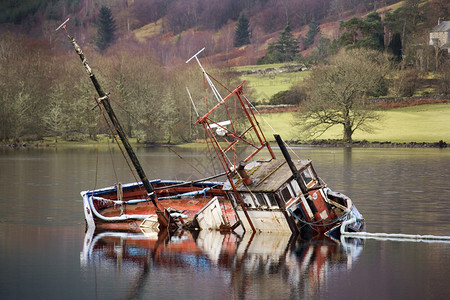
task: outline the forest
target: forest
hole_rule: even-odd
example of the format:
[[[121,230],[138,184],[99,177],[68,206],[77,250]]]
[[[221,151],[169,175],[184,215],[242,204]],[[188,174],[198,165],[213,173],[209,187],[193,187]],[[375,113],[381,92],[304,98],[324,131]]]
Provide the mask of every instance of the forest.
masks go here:
[[[174,143],[190,141],[200,137],[190,127],[190,103],[186,93],[186,85],[197,98],[202,96],[201,76],[197,67],[185,65],[186,59],[203,47],[207,48],[205,63],[228,84],[232,85],[239,80],[238,74],[231,71],[234,66],[252,64],[267,56],[270,46],[275,49],[289,23],[290,37],[296,42],[294,55],[287,60],[311,67],[326,61],[328,56],[337,54],[340,48],[374,48],[369,39],[377,35],[382,42],[379,51],[398,55],[397,69],[414,74],[442,71],[435,62],[437,56],[442,69],[448,59],[446,53],[435,54],[433,47],[428,46],[428,34],[438,21],[450,17],[450,4],[445,0],[424,1],[414,0],[400,1],[338,0],[153,0],[25,0],[19,2],[11,0],[0,2],[0,140],[7,143],[38,140],[50,136],[55,140],[80,141],[109,132],[96,107],[95,92],[78,59],[64,33],[54,31],[61,22],[70,16],[69,31],[79,42],[104,89],[111,92],[111,98],[128,135],[139,142]],[[235,44],[236,25],[244,13],[248,20],[248,44]],[[108,8],[112,22],[109,27],[112,34],[110,42],[102,44],[101,28],[104,23],[101,13],[103,7]],[[367,28],[369,13],[375,13],[378,25]],[[154,33],[138,38],[137,33],[151,27]],[[359,27],[352,27],[352,19],[363,21]],[[399,47],[403,50],[400,54],[394,51]],[[394,47],[396,39],[401,46]]]

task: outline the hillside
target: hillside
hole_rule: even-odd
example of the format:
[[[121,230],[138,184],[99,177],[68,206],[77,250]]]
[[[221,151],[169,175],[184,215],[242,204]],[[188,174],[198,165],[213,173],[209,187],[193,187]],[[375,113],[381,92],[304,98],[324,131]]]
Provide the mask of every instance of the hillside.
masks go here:
[[[319,49],[321,39],[335,40],[342,33],[339,29],[340,22],[348,20],[353,17],[362,18],[370,12],[377,11],[382,18],[387,12],[391,13],[405,5],[411,6],[413,19],[417,14],[416,35],[426,32],[435,25],[438,18],[444,19],[449,18],[449,3],[444,0],[409,0],[405,1],[391,0],[283,0],[250,0],[244,1],[234,0],[48,0],[5,0],[0,2],[0,32],[10,31],[22,33],[37,38],[44,38],[51,42],[60,41],[54,30],[67,16],[72,19],[70,26],[75,35],[84,45],[90,44],[93,48],[97,37],[97,24],[100,8],[104,5],[111,9],[116,25],[116,42],[141,45],[154,53],[162,64],[171,65],[181,63],[191,54],[206,46],[205,55],[209,56],[209,61],[217,65],[235,66],[255,64],[266,52],[269,45],[278,39],[280,33],[289,21],[293,36],[298,39],[302,57],[309,57]],[[242,47],[233,47],[237,20],[241,13],[249,18],[250,44]],[[311,23],[317,23],[320,29],[311,44],[305,42]],[[387,31],[385,44],[390,36]]]
[[[185,125],[192,121],[189,112],[191,104],[186,97],[186,86],[191,91],[194,99],[201,99],[204,95],[203,82],[197,79],[199,69],[186,64],[186,60],[203,47],[202,64],[226,86],[235,86],[240,78],[249,79],[247,94],[259,104],[294,104],[304,98],[300,83],[310,72],[303,72],[323,63],[340,49],[349,47],[364,48],[368,45],[379,47],[374,51],[394,53],[396,49],[396,72],[388,78],[394,85],[380,92],[393,91],[392,97],[409,97],[419,90],[423,94],[440,93],[449,95],[450,91],[447,51],[438,57],[434,49],[428,45],[429,33],[439,18],[447,19],[450,14],[450,2],[442,0],[373,1],[369,0],[110,0],[0,0],[0,121],[0,141],[16,141],[37,140],[47,137],[68,141],[79,141],[107,133],[108,129],[93,110],[92,87],[64,32],[54,30],[70,16],[67,28],[70,35],[75,37],[104,88],[111,94],[128,135],[140,142],[161,143],[177,143],[195,140],[199,136]],[[238,67],[258,64],[255,71],[266,67],[261,64],[288,61],[296,70],[292,73],[266,70],[260,73],[237,74]],[[244,46],[234,47],[239,23],[247,26]],[[108,39],[102,39],[101,29],[109,28]],[[397,35],[396,48],[389,45]],[[338,30],[342,23],[345,30]]]
[[[334,1],[330,0],[285,0],[281,5],[275,0],[260,1],[256,0],[241,1],[237,0],[106,0],[26,0],[18,2],[12,0],[0,2],[0,30],[22,32],[30,36],[51,40],[59,40],[53,31],[63,19],[71,17],[71,27],[84,43],[94,44],[96,37],[96,22],[101,6],[105,5],[111,9],[117,28],[116,36],[118,41],[141,44],[153,50],[163,64],[173,64],[184,60],[197,50],[206,47],[210,62],[235,66],[253,64],[264,55],[270,43],[277,40],[280,32],[289,20],[293,35],[301,40],[308,33],[308,26],[313,20],[319,24],[320,32],[311,46],[301,46],[302,55],[308,56],[316,46],[319,36],[333,40],[339,35],[339,22],[355,16],[360,17],[375,9],[382,14],[395,9],[402,3],[397,0],[383,1],[353,0]],[[249,45],[237,48],[233,46],[237,18],[242,12],[249,17],[251,37]]]

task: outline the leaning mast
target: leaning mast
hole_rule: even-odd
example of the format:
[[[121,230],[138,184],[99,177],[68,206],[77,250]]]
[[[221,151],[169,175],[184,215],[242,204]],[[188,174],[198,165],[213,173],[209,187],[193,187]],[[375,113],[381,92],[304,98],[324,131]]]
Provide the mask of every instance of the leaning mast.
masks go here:
[[[97,100],[99,106],[101,104],[107,113],[128,155],[133,165],[147,192],[149,198],[157,209],[159,223],[164,227],[169,227],[170,215],[158,201],[156,197],[156,194],[143,169],[124,131],[113,110],[109,100],[109,96],[104,91],[97,80],[92,70],[88,64],[83,52],[77,43],[74,37],[70,36],[66,28],[66,24],[69,20],[69,18],[61,24],[56,30],[63,29],[71,42],[76,52],[79,56],[96,90],[99,96]]]

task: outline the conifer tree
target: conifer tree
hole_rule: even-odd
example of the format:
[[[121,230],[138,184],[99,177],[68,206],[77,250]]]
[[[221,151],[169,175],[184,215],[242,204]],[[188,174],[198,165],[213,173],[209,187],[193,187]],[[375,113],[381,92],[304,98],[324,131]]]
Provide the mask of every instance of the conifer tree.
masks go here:
[[[293,35],[291,31],[290,23],[288,22],[284,30],[280,35],[279,39],[275,42],[269,44],[268,49],[264,57],[258,60],[258,64],[263,64],[278,63],[285,62],[294,61],[299,54],[299,50],[298,41]]]
[[[112,16],[111,10],[107,6],[102,6],[99,13],[97,27],[98,27],[97,32],[97,37],[96,44],[100,51],[103,51],[108,48],[110,44],[114,41],[116,28],[115,21]]]
[[[304,43],[306,47],[307,47],[313,44],[315,39],[315,36],[320,33],[320,31],[319,24],[313,20],[309,25],[309,30],[305,38]]]
[[[250,44],[250,36],[249,25],[249,21],[247,17],[244,13],[241,13],[238,19],[238,22],[236,27],[235,36],[235,40],[234,45],[235,47],[239,47],[245,45]]]
[[[279,53],[280,52],[283,56],[282,62],[290,61],[294,61],[295,55],[299,52],[298,41],[293,35],[291,31],[290,22],[288,22],[284,30],[280,35],[279,39],[276,44],[276,47]]]
[[[360,42],[361,46],[370,49],[378,50],[379,51],[383,51],[385,47],[384,40],[384,27],[382,23],[381,16],[376,12],[372,12],[365,17],[363,21],[363,25],[361,29],[362,37],[363,35],[363,40]]]
[[[392,53],[397,61],[401,61],[402,57],[402,44],[401,37],[400,33],[395,33],[392,38],[388,46],[388,50]]]
[[[384,27],[382,23],[380,15],[376,12],[372,12],[363,19],[360,19],[355,17],[345,22],[341,22],[339,30],[344,31],[339,38],[340,45],[346,47],[347,49],[356,48],[363,48],[376,50],[380,51],[384,51]]]

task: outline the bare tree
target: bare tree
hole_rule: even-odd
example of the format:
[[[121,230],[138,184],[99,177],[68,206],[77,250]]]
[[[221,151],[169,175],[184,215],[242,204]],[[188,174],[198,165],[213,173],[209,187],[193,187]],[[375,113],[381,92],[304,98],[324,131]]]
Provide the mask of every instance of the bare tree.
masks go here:
[[[170,1],[162,0],[135,0],[133,6],[133,12],[136,17],[142,25],[152,22],[156,24],[159,19],[162,18],[167,11],[167,7],[170,3]]]
[[[61,133],[66,119],[63,113],[63,102],[66,98],[65,99],[64,92],[65,92],[64,87],[60,83],[52,87],[52,91],[49,96],[51,100],[49,104],[47,113],[43,116],[43,120],[45,123],[48,129],[55,139],[55,143],[59,142],[58,141],[58,137]]]
[[[367,101],[370,95],[376,95],[378,89],[385,84],[385,77],[390,70],[387,57],[377,51],[371,50],[354,49],[350,51],[342,52],[330,59],[330,64],[320,66],[312,70],[310,78],[307,82],[307,100],[302,103],[299,115],[299,123],[304,131],[314,136],[319,136],[330,128],[339,125],[343,126],[343,141],[351,143],[353,133],[357,130],[369,131],[373,129],[370,123],[380,118]]]
[[[25,138],[35,138],[41,135],[43,126],[41,117],[47,107],[48,100],[46,96],[48,93],[49,83],[53,75],[54,69],[51,62],[51,53],[49,44],[42,40],[28,38],[22,35],[17,35],[10,33],[2,33],[0,36],[0,76],[1,80],[0,89],[0,139],[5,140],[13,139],[18,140]]]
[[[447,60],[442,67],[442,70],[440,74],[440,79],[438,83],[438,87],[437,91],[442,94],[446,95],[450,95],[450,60]]]

